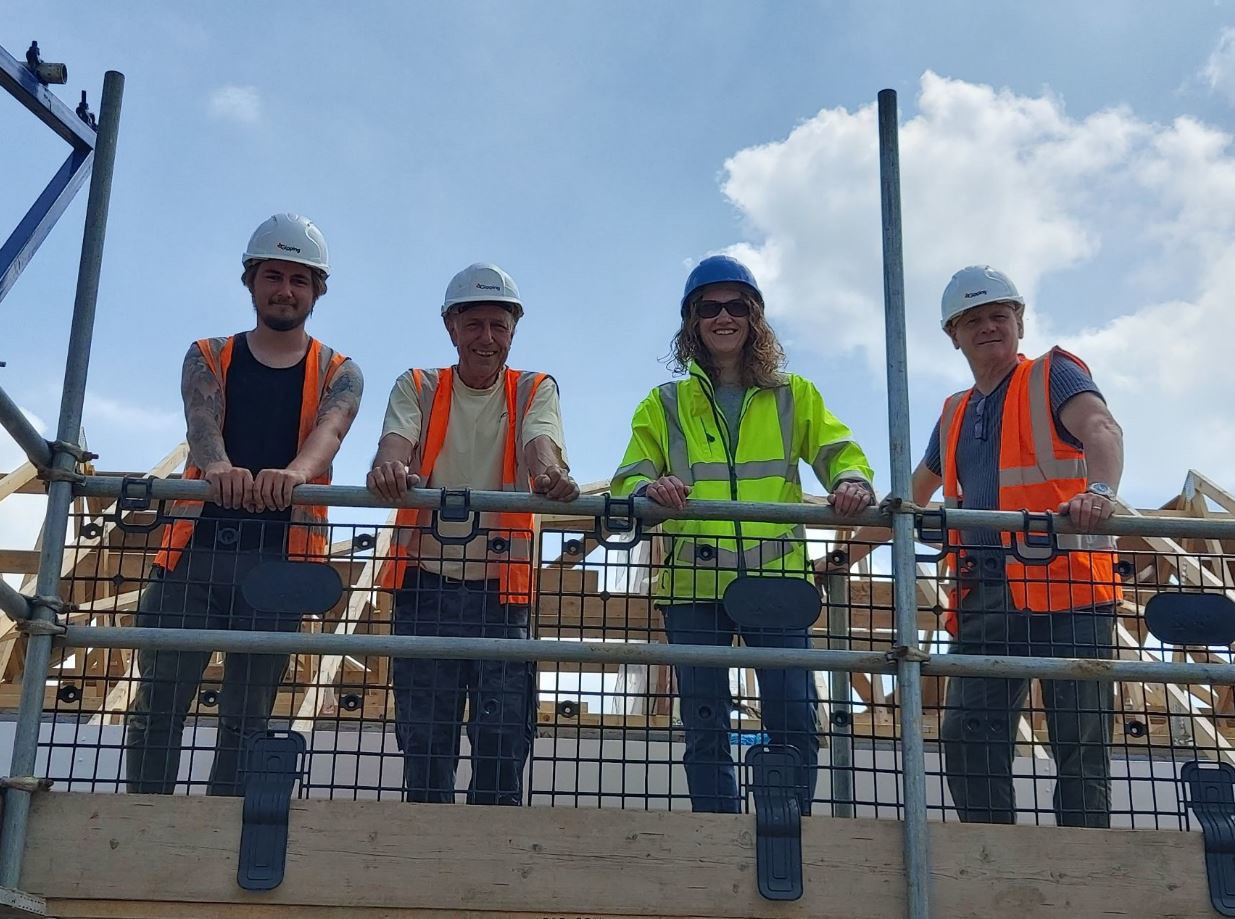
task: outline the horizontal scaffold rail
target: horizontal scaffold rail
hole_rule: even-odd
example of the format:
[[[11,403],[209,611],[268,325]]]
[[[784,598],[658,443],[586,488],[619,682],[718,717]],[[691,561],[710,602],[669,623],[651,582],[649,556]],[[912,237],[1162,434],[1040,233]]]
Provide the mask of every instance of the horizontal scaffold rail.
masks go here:
[[[490,660],[689,665],[737,668],[802,668],[811,670],[895,674],[897,652],[866,652],[820,649],[782,649],[649,643],[581,642],[540,639],[470,638],[154,628],[70,626],[59,640],[72,647],[281,654],[322,654],[429,659],[486,659]],[[1235,685],[1235,666],[1223,663],[1076,659],[957,654],[926,658],[922,666],[924,675],[1084,679],[1105,682],[1130,681]]]
[[[603,496],[582,496],[570,503],[557,502],[533,494],[467,490],[466,509],[485,512],[519,512],[577,517],[595,516],[600,522],[628,520],[628,514],[650,525],[672,519],[747,521],[798,524],[827,528],[858,525],[890,526],[890,514],[873,507],[855,516],[842,516],[828,505],[688,500],[685,510],[674,512],[646,498],[614,499]],[[1106,535],[1219,538],[1235,538],[1235,519],[1129,515],[1116,515],[1093,532]],[[85,476],[73,487],[76,494],[87,497],[118,498],[125,494],[127,481],[129,497],[139,495],[155,500],[205,500],[209,487],[200,480],[172,479],[139,479],[104,476]],[[427,508],[441,507],[447,493],[462,496],[465,490],[411,489],[403,502],[394,506],[360,486],[322,485],[300,485],[293,490],[293,504],[385,508],[396,506]],[[949,528],[983,528],[1007,531],[1023,531],[1031,521],[1021,512],[950,509],[945,512]],[[1071,534],[1080,532],[1067,517],[1051,515],[1051,526],[1056,533]],[[892,512],[914,514],[939,513],[938,509],[920,508],[903,501]],[[1043,515],[1034,515],[1034,532],[1040,532]]]

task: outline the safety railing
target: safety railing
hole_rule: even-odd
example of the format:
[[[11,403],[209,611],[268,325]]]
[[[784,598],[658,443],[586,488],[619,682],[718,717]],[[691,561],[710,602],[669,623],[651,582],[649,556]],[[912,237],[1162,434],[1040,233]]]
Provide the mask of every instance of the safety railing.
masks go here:
[[[1235,677],[1229,636],[1219,636],[1231,599],[1235,520],[1120,516],[1107,529],[1125,534],[1111,573],[1123,596],[1093,613],[1019,613],[1004,578],[981,613],[961,613],[962,624],[979,616],[984,644],[971,654],[948,629],[953,607],[937,547],[918,542],[916,629],[923,675],[921,710],[907,709],[895,671],[899,648],[884,547],[848,571],[847,553],[862,554],[827,507],[697,504],[682,515],[689,519],[774,517],[806,534],[762,542],[757,555],[835,560],[809,624],[797,628],[769,620],[743,626],[741,608],[717,604],[717,582],[740,574],[732,562],[691,544],[690,577],[668,601],[659,582],[674,577],[685,540],[659,531],[666,512],[647,502],[584,498],[570,506],[496,492],[454,496],[456,514],[507,509],[552,511],[534,535],[468,524],[465,537],[443,544],[446,523],[433,518],[421,527],[418,555],[396,592],[388,579],[401,537],[393,525],[332,525],[328,561],[285,565],[280,548],[263,555],[267,534],[212,521],[171,572],[152,573],[171,497],[201,496],[202,483],[92,477],[77,486],[81,494],[120,500],[106,512],[73,521],[35,774],[62,790],[242,794],[247,740],[271,728],[303,734],[307,750],[295,793],[301,797],[492,802],[660,810],[752,810],[745,750],[766,744],[795,746],[806,768],[804,806],[814,813],[902,819],[905,803],[902,739],[905,722],[916,720],[925,742],[925,806],[931,819],[1193,829],[1179,774],[1185,762],[1235,762]],[[1019,514],[956,511],[945,522],[999,528],[1044,547],[1067,541],[1066,520],[1052,519],[1049,538]],[[299,500],[374,503],[361,488],[308,488]],[[923,538],[939,537],[937,512],[905,508]],[[525,570],[530,598],[502,596],[509,570]],[[811,582],[808,570],[780,571],[762,560],[769,590],[785,578]],[[961,547],[965,558],[1017,559],[1017,549]],[[510,548],[535,536],[536,560],[512,559]],[[1023,567],[1027,581],[1052,583],[1041,559]],[[443,501],[442,493],[423,491],[411,499],[423,506]],[[1182,548],[1190,538],[1204,538],[1205,551]],[[1072,577],[1073,591],[1095,586]]]
[[[988,915],[1006,907],[1002,891],[975,907],[991,884],[964,882],[967,839],[925,821],[954,822],[959,794],[968,819],[1192,829],[1197,806],[1184,786],[1231,797],[1229,777],[1203,765],[1231,760],[1231,585],[1233,521],[1121,515],[1102,531],[1118,538],[1122,597],[1079,632],[981,635],[954,647],[944,619],[953,605],[933,548],[952,529],[1018,533],[1033,552],[1051,551],[1072,531],[1058,518],[995,512],[940,512],[893,502],[890,519],[873,511],[843,522],[825,507],[693,502],[682,519],[801,524],[776,559],[845,551],[826,531],[854,523],[891,524],[894,543],[849,575],[828,575],[827,603],[805,624],[804,592],[756,584],[725,615],[796,610],[791,625],[743,627],[753,647],[734,647],[700,609],[719,592],[694,590],[664,613],[652,581],[675,564],[714,575],[750,574],[718,555],[684,556],[650,532],[669,515],[649,502],[584,498],[568,506],[513,494],[414,492],[408,505],[450,511],[521,511],[547,515],[535,535],[481,529],[466,543],[484,542],[482,587],[461,589],[422,542],[413,580],[384,586],[381,573],[402,543],[392,527],[331,525],[330,559],[310,567],[240,571],[247,533],[186,546],[186,572],[150,573],[170,499],[203,499],[203,483],[158,480],[144,483],[78,474],[89,457],[78,442],[124,78],[106,75],[56,441],[47,444],[1,390],[0,419],[50,484],[37,579],[22,593],[0,583],[0,607],[27,635],[4,649],[4,675],[21,674],[21,688],[0,686],[18,705],[0,829],[0,895],[14,903],[19,882],[91,899],[120,868],[108,855],[161,824],[109,835],[126,817],[114,808],[101,836],[93,811],[44,809],[92,850],[91,890],[67,888],[49,859],[24,859],[28,847],[53,845],[29,827],[33,796],[46,789],[182,791],[165,808],[191,820],[202,792],[279,796],[453,800],[635,810],[756,808],[760,896],[802,895],[773,869],[793,867],[792,844],[821,853],[846,819],[819,833],[795,813],[896,818],[902,825],[877,841],[881,858],[897,847],[898,890],[837,852],[829,862],[854,895],[827,906],[836,915],[929,915],[932,896],[954,915]],[[895,92],[878,96],[891,493],[910,493],[909,425]],[[359,891],[372,852],[353,853],[329,840],[292,904],[404,906],[409,897]],[[713,896],[700,915],[755,914],[731,867],[751,846],[719,822],[714,837],[733,857],[691,865]],[[263,890],[277,882],[261,858],[275,851],[287,806],[256,807],[240,838],[241,878]],[[1162,872],[1124,897],[1161,915],[1177,907],[1175,873],[1197,874],[1190,852],[1153,837]],[[161,877],[124,892],[129,900],[235,903],[236,892],[190,878],[170,896]],[[338,507],[376,505],[362,488],[301,486],[297,502]],[[667,885],[674,881],[635,833],[598,850],[624,849]],[[195,617],[190,592],[219,591],[237,617]],[[1107,897],[1092,884],[1069,887],[1071,914],[1096,914]],[[539,866],[507,851],[494,862],[492,878],[526,877]],[[459,809],[477,846],[500,813]],[[1041,630],[1039,614],[1005,613],[993,598],[983,616]],[[438,882],[460,884],[456,854],[432,851]],[[492,691],[471,692],[459,674],[488,661]],[[250,755],[274,727],[287,745],[263,749],[268,769],[254,774]],[[513,550],[528,535],[539,552],[520,583]],[[454,888],[425,908],[478,903],[476,889]],[[1068,568],[1063,588],[1091,589],[1108,579]],[[656,885],[640,899],[622,898],[626,911],[659,909]],[[380,816],[354,805],[344,808],[353,833]],[[1059,800],[1056,761],[1073,761],[1072,788]],[[1013,595],[1042,570],[1008,566]],[[839,840],[842,847],[879,836],[878,820]],[[341,897],[330,874],[343,862],[353,885]],[[667,828],[652,814],[629,814],[654,836]],[[305,820],[328,820],[318,808],[340,804],[306,801]],[[70,513],[74,498],[102,499],[85,515]],[[821,909],[820,885],[806,886],[806,909]],[[956,572],[972,596],[983,570]],[[593,913],[614,901],[604,890],[587,900]],[[526,590],[526,620],[505,610]],[[1231,886],[1211,870],[1214,903]],[[932,880],[931,842],[948,878]],[[1050,683],[1090,687],[1063,699]],[[399,839],[404,850],[425,836],[419,827]],[[581,845],[587,828],[576,821],[566,836]],[[748,769],[743,747],[769,754]],[[1208,810],[1210,831],[1232,818]],[[455,775],[441,763],[468,752]],[[255,851],[250,832],[274,838]],[[1117,856],[1093,870],[1122,870]]]

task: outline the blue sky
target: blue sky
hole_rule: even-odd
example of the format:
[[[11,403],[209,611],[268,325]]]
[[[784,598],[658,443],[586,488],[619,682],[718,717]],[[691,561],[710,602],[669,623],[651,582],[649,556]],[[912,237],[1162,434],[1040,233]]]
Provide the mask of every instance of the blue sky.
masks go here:
[[[274,210],[305,212],[327,233],[335,273],[309,329],[361,363],[368,386],[363,410],[336,464],[336,482],[360,483],[374,448],[390,383],[407,366],[449,363],[452,353],[437,312],[449,276],[473,260],[495,260],[515,276],[527,301],[511,364],[551,372],[560,382],[570,455],[579,480],[607,479],[623,451],[634,404],[668,373],[659,361],[675,328],[681,284],[693,260],[731,249],[756,267],[794,370],[815,380],[831,407],[857,431],[888,488],[873,98],[886,85],[901,93],[914,456],[920,455],[943,397],[964,383],[965,365],[937,329],[938,296],[953,270],[975,261],[1006,268],[1030,296],[1028,351],[1061,341],[1089,360],[1127,434],[1126,496],[1149,506],[1175,495],[1190,465],[1230,487],[1235,371],[1225,349],[1235,325],[1225,293],[1235,281],[1235,160],[1229,138],[1235,93],[1235,15],[1231,3],[626,3],[282,4],[210,3],[21,4],[0,2],[0,43],[17,57],[37,38],[47,60],[67,61],[71,82],[57,92],[72,104],[85,87],[96,109],[104,69],[124,71],[127,83],[85,424],[102,469],[148,469],[182,437],[177,369],[191,339],[249,328],[252,310],[239,281],[239,256],[251,230]],[[84,209],[82,193],[3,304],[0,384],[35,417],[54,426]],[[0,98],[0,232],[7,233],[63,158],[63,146],[8,97]],[[16,465],[16,448],[0,438],[0,468]]]

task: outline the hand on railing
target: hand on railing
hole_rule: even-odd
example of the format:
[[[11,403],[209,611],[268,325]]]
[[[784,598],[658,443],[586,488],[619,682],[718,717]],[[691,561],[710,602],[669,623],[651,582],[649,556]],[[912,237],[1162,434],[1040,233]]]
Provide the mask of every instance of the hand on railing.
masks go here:
[[[567,471],[556,465],[551,465],[541,474],[535,477],[533,484],[533,492],[553,500],[557,500],[567,502],[575,500],[580,494],[579,486]]]
[[[386,501],[399,502],[410,488],[418,487],[421,483],[419,475],[410,473],[405,463],[396,460],[379,463],[371,469],[366,479],[366,488]]]
[[[1058,513],[1068,517],[1082,532],[1091,532],[1113,515],[1118,506],[1113,491],[1109,494],[1086,490],[1074,496],[1070,500],[1059,505]]]
[[[248,469],[233,466],[229,461],[224,460],[207,466],[203,471],[203,477],[210,488],[209,501],[228,509],[236,510],[243,509],[250,510],[254,509],[253,491],[254,479],[252,474]]]
[[[253,505],[250,509],[259,512],[270,510],[285,510],[291,506],[293,489],[299,485],[304,484],[309,480],[304,473],[291,469],[262,469],[253,481]]]
[[[677,477],[672,475],[662,476],[648,484],[643,495],[658,504],[677,510],[683,509],[691,489]]]
[[[840,515],[848,517],[875,503],[875,493],[870,484],[864,481],[852,480],[839,482],[836,487],[828,496],[827,500],[836,510]]]

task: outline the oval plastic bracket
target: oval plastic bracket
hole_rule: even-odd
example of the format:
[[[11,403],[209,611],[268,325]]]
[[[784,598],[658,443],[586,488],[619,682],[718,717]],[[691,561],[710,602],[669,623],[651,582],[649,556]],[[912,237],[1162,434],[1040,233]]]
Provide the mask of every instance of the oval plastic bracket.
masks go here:
[[[1235,641],[1235,602],[1223,593],[1192,591],[1170,591],[1155,594],[1145,605],[1145,623],[1150,633],[1165,645],[1199,647],[1228,646]]]

